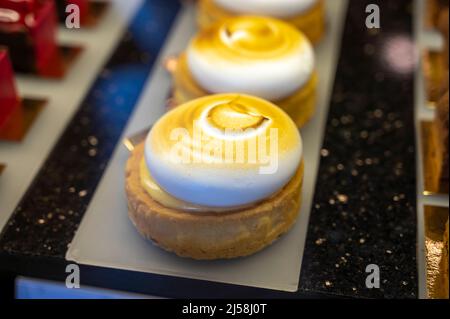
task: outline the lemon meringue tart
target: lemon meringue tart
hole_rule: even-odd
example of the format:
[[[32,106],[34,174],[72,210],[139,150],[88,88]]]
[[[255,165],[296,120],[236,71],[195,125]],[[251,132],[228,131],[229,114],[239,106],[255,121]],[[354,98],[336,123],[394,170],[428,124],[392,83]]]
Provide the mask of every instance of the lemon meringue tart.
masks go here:
[[[226,259],[250,255],[266,247],[290,229],[299,214],[304,171],[302,141],[298,129],[286,113],[271,103],[253,96],[238,94],[221,94],[208,96],[186,103],[164,115],[152,128],[145,141],[133,150],[126,167],[126,189],[130,218],[140,234],[157,245],[180,256],[203,260]]]
[[[223,0],[200,0],[198,5],[197,18],[198,25],[202,30],[221,20],[241,15],[252,15],[269,16],[283,20],[291,24],[306,34],[312,43],[318,43],[322,38],[325,31],[325,6],[323,0]]]
[[[179,57],[177,65],[173,73],[174,77],[174,86],[173,101],[175,106],[197,98],[211,94],[234,92],[254,95],[270,101],[280,107],[290,115],[298,127],[302,127],[314,114],[316,101],[316,93],[318,78],[315,68],[315,57],[314,50],[310,42],[301,32],[284,22],[273,18],[253,16],[243,16],[231,18],[199,32],[191,41],[186,51]]]

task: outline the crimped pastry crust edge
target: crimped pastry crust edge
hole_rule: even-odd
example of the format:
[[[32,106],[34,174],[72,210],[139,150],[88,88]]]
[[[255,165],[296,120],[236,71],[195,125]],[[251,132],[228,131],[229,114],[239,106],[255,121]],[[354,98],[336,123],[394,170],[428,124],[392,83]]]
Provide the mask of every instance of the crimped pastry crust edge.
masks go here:
[[[228,259],[250,255],[269,245],[290,229],[295,222],[299,213],[301,192],[304,171],[303,163],[292,180],[277,195],[250,208],[228,213],[191,213],[165,207],[151,198],[140,183],[139,164],[143,156],[144,145],[140,144],[135,149],[128,160],[126,167],[126,192],[128,200],[128,211],[129,217],[140,234],[165,250],[173,252],[180,256],[201,260]]]

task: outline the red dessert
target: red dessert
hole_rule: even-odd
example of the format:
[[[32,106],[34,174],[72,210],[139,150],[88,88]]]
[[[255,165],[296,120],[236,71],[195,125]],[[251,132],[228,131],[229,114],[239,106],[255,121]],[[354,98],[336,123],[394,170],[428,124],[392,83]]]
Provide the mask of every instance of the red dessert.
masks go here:
[[[56,10],[53,0],[0,0],[0,44],[9,48],[10,54],[14,69],[21,72],[32,72],[41,74],[45,74],[54,61],[59,59],[56,41]]]
[[[18,139],[22,134],[24,125],[23,120],[23,116],[21,104],[17,94],[12,68],[8,56],[7,51],[0,49],[0,138],[5,139]]]
[[[16,0],[18,1],[10,0],[0,0],[0,7],[17,11],[23,13],[33,11],[37,9],[38,4],[36,0]]]

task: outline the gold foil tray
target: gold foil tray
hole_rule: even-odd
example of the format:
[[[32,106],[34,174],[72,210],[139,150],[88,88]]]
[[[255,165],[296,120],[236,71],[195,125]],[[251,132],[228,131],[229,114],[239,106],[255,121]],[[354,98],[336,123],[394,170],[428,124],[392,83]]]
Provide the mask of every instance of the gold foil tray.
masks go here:
[[[426,196],[445,195],[449,195],[449,186],[447,183],[437,182],[436,176],[437,172],[436,166],[433,162],[433,158],[432,154],[433,150],[430,144],[430,138],[432,133],[432,129],[433,123],[430,121],[422,121],[420,126],[421,132],[422,156],[423,160],[424,194]]]
[[[76,60],[83,50],[83,48],[79,46],[75,46],[59,45],[58,47],[59,53],[55,55],[51,62],[45,69],[39,72],[25,72],[24,74],[42,78],[55,79],[60,79],[64,78],[68,71],[72,68],[76,61]]]
[[[427,297],[433,299],[448,299],[448,283],[449,285],[448,273],[445,275],[444,264],[446,258],[447,270],[448,272],[448,257],[444,252],[444,235],[446,222],[448,221],[449,212],[448,208],[425,206],[425,235],[426,263]]]
[[[22,121],[20,129],[8,132],[2,132],[3,140],[11,141],[15,142],[19,142],[23,140],[37,118],[40,113],[48,102],[44,99],[24,98],[21,103],[22,103]]]

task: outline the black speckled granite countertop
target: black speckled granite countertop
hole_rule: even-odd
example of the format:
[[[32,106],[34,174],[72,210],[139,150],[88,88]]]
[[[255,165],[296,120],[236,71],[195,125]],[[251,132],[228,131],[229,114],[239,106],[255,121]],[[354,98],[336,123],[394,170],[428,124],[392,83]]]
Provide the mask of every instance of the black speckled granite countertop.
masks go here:
[[[328,120],[313,210],[311,214],[300,285],[309,291],[328,292],[339,295],[373,297],[417,297],[418,289],[416,258],[416,175],[414,124],[414,95],[415,47],[412,36],[412,1],[351,1],[342,44],[342,48]],[[365,29],[365,8],[368,3],[379,3],[381,15],[381,29]],[[366,265],[377,264],[380,269],[380,289],[366,289]]]
[[[413,109],[414,50],[412,23],[412,0],[376,1],[350,0],[333,96],[329,113],[313,210],[311,214],[298,293],[292,294],[260,289],[88,266],[82,266],[83,284],[171,297],[271,297],[301,298],[317,296],[411,298],[418,297],[416,254],[416,184]],[[65,254],[137,100],[179,7],[177,1],[147,0],[134,19],[127,32],[15,211],[0,236],[0,269],[9,273],[58,280],[65,279]],[[368,3],[378,4],[381,10],[381,29],[375,31],[365,28],[365,8]],[[381,270],[380,289],[365,288],[366,268],[369,264],[377,264]],[[116,94],[105,94],[112,85],[117,88]]]

